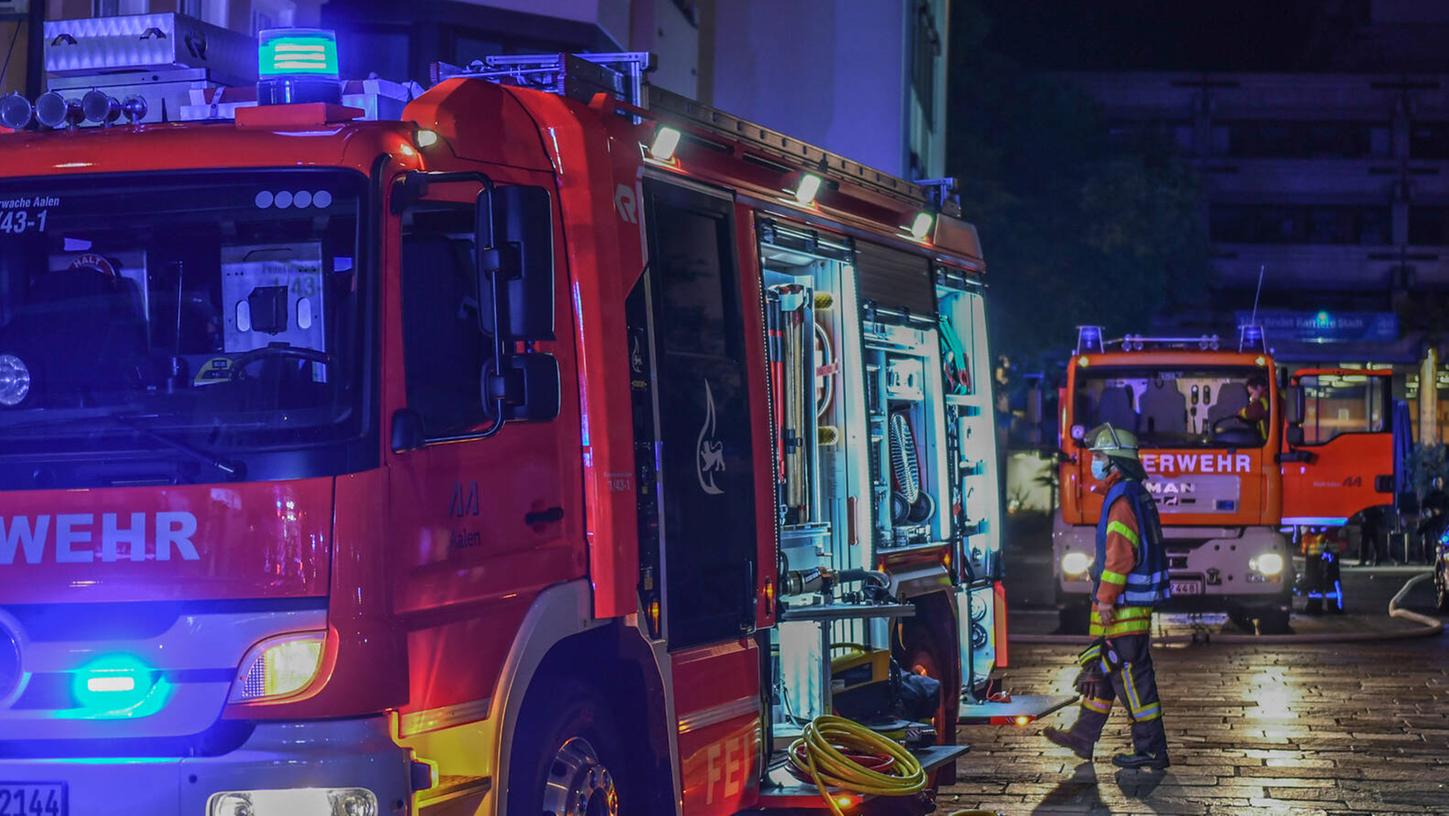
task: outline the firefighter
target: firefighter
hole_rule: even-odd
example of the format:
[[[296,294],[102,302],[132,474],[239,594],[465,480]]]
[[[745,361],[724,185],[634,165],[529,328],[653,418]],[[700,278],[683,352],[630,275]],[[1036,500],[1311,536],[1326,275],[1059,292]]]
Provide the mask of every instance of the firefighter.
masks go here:
[[[1341,613],[1343,609],[1336,539],[1325,527],[1305,527],[1300,529],[1300,550],[1305,559],[1304,586],[1306,596],[1305,613],[1317,615],[1323,611],[1325,598],[1329,601],[1328,611]]]
[[[1134,753],[1114,756],[1113,763],[1124,768],[1166,768],[1169,764],[1166,737],[1149,648],[1152,609],[1169,598],[1168,564],[1156,506],[1143,484],[1147,475],[1138,457],[1138,444],[1135,435],[1107,424],[1093,430],[1089,436],[1093,476],[1105,482],[1108,488],[1097,530],[1096,554],[1092,569],[1095,603],[1091,615],[1090,633],[1100,638],[1077,658],[1083,669],[1076,684],[1083,696],[1079,717],[1069,731],[1047,727],[1043,735],[1053,743],[1070,749],[1079,757],[1090,761],[1115,699],[1125,705],[1130,719]]]
[[[1268,433],[1268,424],[1270,413],[1270,405],[1268,395],[1268,383],[1266,377],[1261,374],[1255,374],[1246,381],[1246,386],[1249,396],[1248,404],[1237,413],[1237,418],[1254,428],[1261,439],[1266,440]]]

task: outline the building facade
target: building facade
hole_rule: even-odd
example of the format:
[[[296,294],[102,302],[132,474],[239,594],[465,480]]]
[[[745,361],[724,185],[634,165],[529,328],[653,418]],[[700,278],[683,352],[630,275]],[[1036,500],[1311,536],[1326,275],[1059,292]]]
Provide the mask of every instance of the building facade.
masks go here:
[[[1126,73],[1072,73],[1068,78],[1100,102],[1113,140],[1166,142],[1197,166],[1203,190],[1202,210],[1213,246],[1211,297],[1196,311],[1163,319],[1160,331],[1219,331],[1254,318],[1265,326],[1279,361],[1294,365],[1390,365],[1400,372],[1398,394],[1419,404],[1421,436],[1439,438],[1449,423],[1449,371],[1439,365],[1449,333],[1449,74]],[[1420,390],[1421,375],[1434,379],[1434,389]]]
[[[461,65],[494,54],[559,51],[650,51],[658,57],[651,83],[820,145],[835,152],[908,178],[933,178],[944,174],[946,57],[948,0],[443,0],[426,3],[400,3],[393,0],[331,0],[321,9],[323,25],[338,30],[343,42],[343,73],[427,81],[429,65],[437,60]]]

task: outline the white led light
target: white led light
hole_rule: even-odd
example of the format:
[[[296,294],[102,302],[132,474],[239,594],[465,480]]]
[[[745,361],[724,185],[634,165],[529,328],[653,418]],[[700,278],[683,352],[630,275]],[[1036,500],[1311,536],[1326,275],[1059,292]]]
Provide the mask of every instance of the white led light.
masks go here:
[[[925,240],[929,233],[934,222],[934,218],[930,213],[922,212],[917,214],[912,224],[909,228],[910,235],[916,240]]]
[[[433,146],[439,141],[440,137],[438,133],[434,131],[425,129],[420,129],[416,136],[416,142],[419,147],[426,148]]]
[[[1272,552],[1261,554],[1250,562],[1250,567],[1262,574],[1269,577],[1278,575],[1282,572],[1284,565],[1283,557]]]
[[[1093,558],[1084,552],[1068,552],[1062,557],[1061,564],[1063,572],[1070,576],[1080,575],[1086,572],[1092,564]]]
[[[127,675],[121,675],[105,676],[91,676],[86,679],[86,687],[88,691],[95,693],[117,693],[134,691],[136,687],[135,677]]]
[[[823,183],[821,177],[811,174],[804,174],[794,194],[797,203],[808,206],[813,203]]]
[[[660,126],[655,134],[649,150],[652,157],[657,160],[667,162],[672,160],[682,135],[677,129],[666,126]]]

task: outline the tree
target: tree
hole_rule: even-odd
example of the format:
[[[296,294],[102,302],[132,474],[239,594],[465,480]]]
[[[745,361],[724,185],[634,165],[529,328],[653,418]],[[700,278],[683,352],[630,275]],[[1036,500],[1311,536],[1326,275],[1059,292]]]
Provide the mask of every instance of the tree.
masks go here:
[[[1148,133],[1128,144],[1109,144],[1107,128],[1096,102],[1066,79],[1028,70],[990,49],[990,23],[978,0],[953,3],[948,166],[960,180],[964,213],[980,229],[993,295],[995,348],[1031,362],[1060,362],[1078,324],[1102,324],[1110,334],[1146,331],[1153,316],[1205,296],[1208,250],[1196,174],[1173,150],[1167,135]]]

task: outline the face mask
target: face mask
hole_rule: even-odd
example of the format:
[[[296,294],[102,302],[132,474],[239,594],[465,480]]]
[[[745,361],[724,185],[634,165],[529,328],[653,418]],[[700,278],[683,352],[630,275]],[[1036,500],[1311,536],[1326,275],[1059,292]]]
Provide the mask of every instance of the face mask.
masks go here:
[[[1091,463],[1091,473],[1094,478],[1100,481],[1106,479],[1109,471],[1109,463],[1102,459],[1094,458]]]

